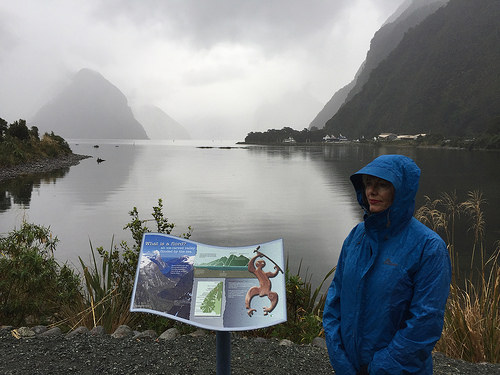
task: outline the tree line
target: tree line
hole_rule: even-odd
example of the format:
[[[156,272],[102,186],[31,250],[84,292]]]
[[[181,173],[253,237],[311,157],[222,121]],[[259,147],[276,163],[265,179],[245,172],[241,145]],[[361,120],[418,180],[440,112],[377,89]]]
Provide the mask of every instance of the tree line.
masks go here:
[[[53,132],[44,134],[40,138],[39,129],[35,126],[28,128],[26,120],[21,119],[17,120],[10,124],[2,118],[0,118],[0,166],[11,166],[43,158],[47,158],[56,157],[63,154],[70,154],[72,152],[68,144],[62,137],[55,134]]]
[[[250,132],[245,138],[245,143],[267,144],[282,143],[287,139],[292,138],[298,143],[322,142],[327,133],[324,129],[320,129],[313,127],[310,129],[305,128],[301,131],[293,129],[290,127],[284,127],[280,130],[276,129],[270,129],[264,132]]]

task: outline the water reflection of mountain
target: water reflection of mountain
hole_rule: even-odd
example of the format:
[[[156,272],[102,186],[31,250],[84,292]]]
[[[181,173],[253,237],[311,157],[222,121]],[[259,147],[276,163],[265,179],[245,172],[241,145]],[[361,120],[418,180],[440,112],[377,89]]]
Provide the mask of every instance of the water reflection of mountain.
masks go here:
[[[69,190],[75,193],[82,202],[89,205],[93,205],[105,202],[110,196],[123,189],[125,185],[129,184],[129,176],[135,165],[137,156],[142,152],[142,147],[137,147],[133,144],[113,143],[96,140],[92,143],[79,143],[71,146],[74,152],[80,154],[89,155],[94,157],[81,162],[77,170],[69,174],[65,181]],[[97,158],[105,160],[97,164]]]
[[[17,177],[13,179],[0,182],[0,212],[4,212],[12,208],[12,205],[18,205],[24,208],[29,207],[31,200],[32,193],[34,188],[39,188],[41,184],[55,184],[57,179],[64,177],[68,173],[70,169],[68,166],[57,170]]]

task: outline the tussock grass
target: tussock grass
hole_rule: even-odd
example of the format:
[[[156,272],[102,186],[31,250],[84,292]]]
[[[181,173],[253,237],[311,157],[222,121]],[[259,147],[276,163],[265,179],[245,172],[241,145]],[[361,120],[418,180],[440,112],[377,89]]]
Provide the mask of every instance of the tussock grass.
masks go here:
[[[453,268],[453,277],[445,314],[444,325],[442,336],[435,349],[451,357],[473,362],[481,362],[500,363],[500,355],[500,241],[495,242],[495,248],[491,257],[485,259],[485,233],[486,221],[482,210],[485,200],[479,191],[468,192],[468,197],[464,202],[459,202],[455,193],[442,195],[439,199],[431,200],[428,196],[424,205],[417,211],[416,217],[421,221],[443,236],[448,245]],[[455,227],[459,218],[467,219],[472,241],[470,268],[468,274],[463,276],[459,274],[457,250],[455,244]]]

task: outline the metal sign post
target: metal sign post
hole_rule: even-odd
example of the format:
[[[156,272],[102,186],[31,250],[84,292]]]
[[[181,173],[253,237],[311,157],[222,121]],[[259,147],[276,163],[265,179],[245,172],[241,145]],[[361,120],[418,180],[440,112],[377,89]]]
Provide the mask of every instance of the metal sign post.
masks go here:
[[[231,375],[231,333],[228,331],[216,331],[216,375]]]
[[[152,233],[148,232],[143,235],[132,296],[130,311],[156,314],[204,329],[216,331],[216,375],[231,375],[231,332],[261,329],[285,322],[287,318],[286,303],[286,284],[283,271],[284,259],[282,239],[254,245],[230,248],[208,245],[162,233]]]

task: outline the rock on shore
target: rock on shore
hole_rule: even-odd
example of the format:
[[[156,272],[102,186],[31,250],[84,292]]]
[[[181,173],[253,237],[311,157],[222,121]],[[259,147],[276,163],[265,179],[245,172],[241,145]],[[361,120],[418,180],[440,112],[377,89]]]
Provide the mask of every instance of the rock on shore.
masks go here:
[[[92,156],[73,154],[68,154],[53,158],[46,158],[10,167],[0,167],[0,181],[12,179],[22,175],[32,174],[46,172],[76,165],[82,160]]]

